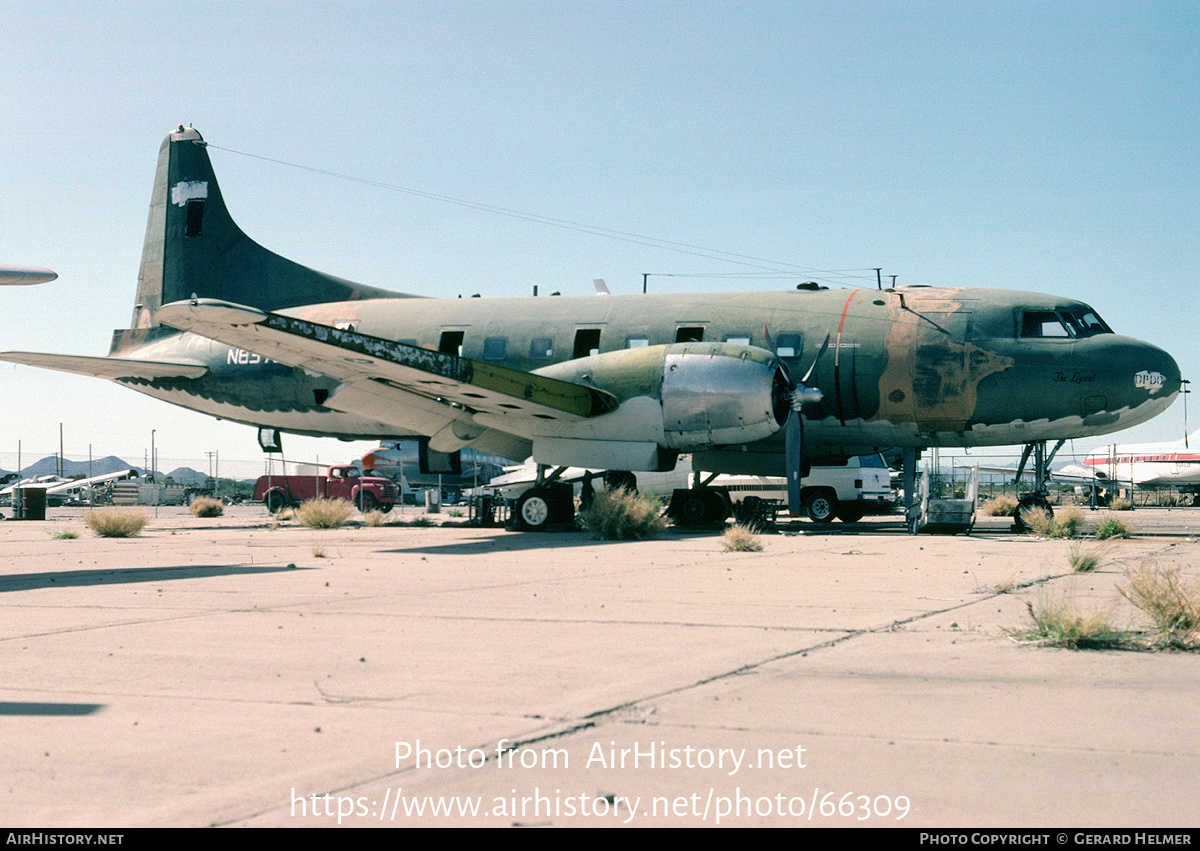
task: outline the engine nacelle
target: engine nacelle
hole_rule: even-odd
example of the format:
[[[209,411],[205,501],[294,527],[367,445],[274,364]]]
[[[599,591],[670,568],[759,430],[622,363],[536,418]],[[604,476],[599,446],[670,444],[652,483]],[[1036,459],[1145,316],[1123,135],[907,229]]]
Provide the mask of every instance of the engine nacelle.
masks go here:
[[[572,439],[650,441],[669,450],[690,451],[724,445],[757,442],[774,434],[785,424],[789,411],[788,395],[791,382],[785,368],[771,352],[752,346],[715,342],[703,343],[690,342],[615,351],[574,360],[537,370],[541,374],[598,387],[615,395],[627,411],[631,406],[642,411],[635,420],[625,416],[622,409],[580,423]],[[626,406],[627,399],[660,402],[661,420],[639,405]]]
[[[666,347],[661,394],[666,445],[670,448],[685,451],[738,443],[752,443],[769,437],[781,428],[788,415],[787,391],[789,384],[786,371],[770,352],[752,347],[718,343],[702,344],[689,343]]]

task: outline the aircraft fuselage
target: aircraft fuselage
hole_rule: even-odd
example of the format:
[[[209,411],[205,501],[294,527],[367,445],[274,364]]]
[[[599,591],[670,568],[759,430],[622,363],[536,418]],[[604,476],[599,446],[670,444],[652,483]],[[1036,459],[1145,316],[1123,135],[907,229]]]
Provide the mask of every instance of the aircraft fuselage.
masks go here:
[[[1029,336],[1027,315],[1091,310],[1078,302],[1023,291],[907,288],[672,295],[637,295],[487,299],[374,299],[318,304],[279,312],[323,324],[535,373],[592,354],[699,339],[758,347],[775,353],[795,377],[807,370],[827,333],[831,343],[809,382],[823,390],[824,400],[805,409],[811,457],[839,457],[899,446],[956,446],[1001,445],[1103,434],[1145,421],[1167,407],[1179,389],[1179,373],[1173,359],[1156,347],[1108,332],[1084,336]],[[183,355],[207,363],[210,372],[201,378],[126,382],[140,391],[220,417],[295,432],[366,438],[402,436],[395,424],[331,410],[323,404],[337,384],[328,378],[198,336],[158,328],[117,333],[112,353],[147,357]],[[780,440],[777,435],[763,442],[709,450],[709,467],[731,472],[776,471]]]

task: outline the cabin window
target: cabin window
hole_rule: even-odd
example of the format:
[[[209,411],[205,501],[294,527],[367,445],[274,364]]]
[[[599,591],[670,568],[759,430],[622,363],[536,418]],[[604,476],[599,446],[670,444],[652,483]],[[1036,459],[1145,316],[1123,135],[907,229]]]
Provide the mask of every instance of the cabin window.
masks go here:
[[[464,336],[464,331],[443,331],[440,336],[439,347],[440,352],[457,355],[461,355]]]
[[[491,337],[485,339],[484,343],[483,356],[485,360],[497,361],[505,359],[507,342],[505,337]]]
[[[599,349],[601,329],[577,329],[575,339],[573,357],[578,358],[598,354]]]
[[[548,359],[552,357],[553,353],[553,338],[535,338],[531,341],[530,354],[530,359]]]
[[[802,339],[800,335],[794,334],[781,334],[776,337],[776,354],[780,357],[790,358],[799,357],[802,351]]]
[[[629,337],[626,341],[626,348],[631,349],[649,347],[649,339],[645,337]]]
[[[724,338],[724,342],[737,345],[742,345],[747,346],[751,345],[751,337],[748,335],[729,335]]]
[[[675,343],[698,342],[703,342],[704,327],[686,327],[681,326],[677,330]]]

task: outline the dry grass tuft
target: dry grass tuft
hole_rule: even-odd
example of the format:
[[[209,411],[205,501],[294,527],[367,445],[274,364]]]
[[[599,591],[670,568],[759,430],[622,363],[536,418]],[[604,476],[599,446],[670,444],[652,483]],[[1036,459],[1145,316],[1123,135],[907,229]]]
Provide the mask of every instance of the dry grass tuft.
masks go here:
[[[1100,564],[1105,553],[1105,548],[1101,546],[1093,547],[1085,550],[1081,544],[1075,543],[1070,548],[1068,558],[1073,571],[1077,573],[1093,573]]]
[[[1095,537],[1100,540],[1106,540],[1114,538],[1119,538],[1123,539],[1131,537],[1132,533],[1131,527],[1120,519],[1110,515],[1104,517],[1094,530]]]
[[[1117,585],[1118,592],[1144,613],[1157,633],[1153,641],[1164,647],[1195,649],[1200,647],[1200,585],[1187,582],[1180,577],[1177,565],[1161,566],[1145,561],[1137,567],[1126,570],[1127,585]]]
[[[1056,516],[1038,506],[1022,511],[1022,518],[1032,534],[1042,538],[1076,538],[1082,533],[1080,529],[1085,516],[1083,510],[1073,505],[1061,506]]]
[[[988,516],[1011,516],[1015,510],[1018,503],[1015,497],[1008,495],[998,495],[987,500],[981,505],[980,509],[982,513]]]
[[[758,552],[763,550],[763,545],[752,529],[741,524],[735,523],[726,529],[722,539],[724,552]]]
[[[363,515],[364,524],[369,527],[379,527],[384,525],[384,513],[377,509],[368,512]]]
[[[304,502],[296,510],[297,519],[303,524],[312,528],[321,529],[335,528],[344,525],[355,510],[353,504],[347,500],[318,498]]]
[[[1037,608],[1026,600],[1026,604],[1034,627],[1027,630],[1010,630],[1009,635],[1016,639],[1045,646],[1060,647],[1071,649],[1103,649],[1125,647],[1130,635],[1111,626],[1112,609],[1100,609],[1090,612],[1081,612],[1070,597],[1055,598],[1044,591],[1039,596]]]
[[[597,495],[588,511],[581,516],[582,525],[595,537],[610,540],[622,540],[645,539],[653,537],[666,528],[667,523],[661,512],[661,505],[655,498],[643,496],[623,488],[607,491]]]
[[[146,524],[148,518],[145,512],[133,509],[116,508],[101,510],[89,510],[84,513],[83,518],[88,527],[98,536],[116,538],[130,537],[138,534]]]
[[[192,503],[190,507],[191,513],[197,517],[218,517],[223,516],[224,508],[222,501],[207,497],[198,497]]]

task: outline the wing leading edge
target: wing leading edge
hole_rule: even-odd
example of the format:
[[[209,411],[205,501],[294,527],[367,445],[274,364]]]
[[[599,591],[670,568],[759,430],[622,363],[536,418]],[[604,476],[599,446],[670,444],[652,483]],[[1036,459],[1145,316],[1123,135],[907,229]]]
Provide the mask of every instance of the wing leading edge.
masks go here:
[[[616,411],[617,397],[597,388],[500,366],[283,315],[212,299],[196,299],[164,305],[156,314],[156,320],[286,364],[326,375],[343,383],[324,403],[326,407],[367,416],[400,428],[432,436],[430,447],[448,452],[483,435],[489,429],[473,421],[474,413],[498,414],[513,425],[510,433],[527,439],[529,429],[521,427],[521,421],[577,421]]]

